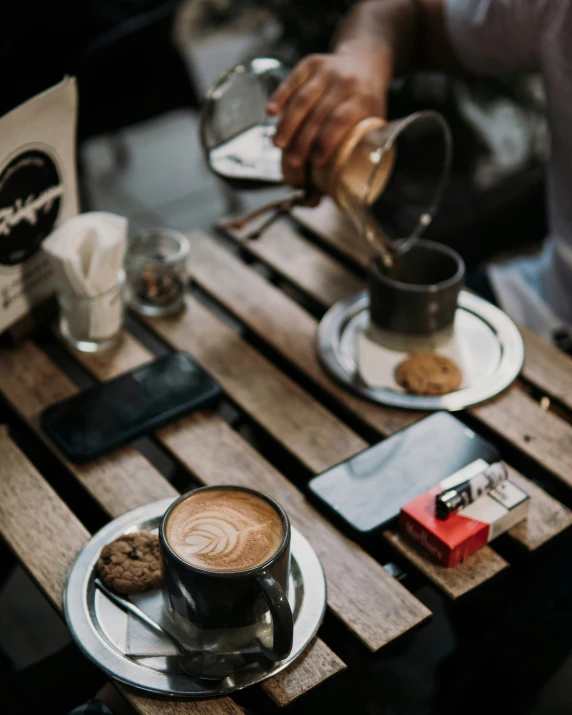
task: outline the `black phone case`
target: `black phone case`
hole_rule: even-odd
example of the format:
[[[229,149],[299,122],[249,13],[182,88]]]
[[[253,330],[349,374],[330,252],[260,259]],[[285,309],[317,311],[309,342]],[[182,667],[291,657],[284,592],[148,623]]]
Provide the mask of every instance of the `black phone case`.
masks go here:
[[[56,410],[65,405],[85,399],[85,394],[89,392],[96,392],[105,385],[96,385],[69,398],[50,406],[40,413],[40,423],[43,429],[63,453],[72,461],[76,463],[83,463],[91,461],[103,456],[136,440],[151,433],[182,416],[198,410],[216,407],[221,396],[221,390],[218,384],[201,368],[197,366],[204,374],[203,379],[209,383],[207,388],[193,398],[171,409],[159,413],[136,426],[118,433],[116,437],[91,450],[74,451],[53,426],[50,420]],[[126,376],[142,368],[137,368],[106,383],[108,385],[122,380]]]

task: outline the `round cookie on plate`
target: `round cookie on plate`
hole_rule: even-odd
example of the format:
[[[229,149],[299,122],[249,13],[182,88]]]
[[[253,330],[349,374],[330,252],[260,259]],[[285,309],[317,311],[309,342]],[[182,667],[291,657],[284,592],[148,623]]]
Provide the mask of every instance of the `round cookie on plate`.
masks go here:
[[[455,362],[444,356],[433,353],[421,353],[410,356],[397,366],[396,373],[396,380],[408,393],[427,396],[435,396],[444,395],[458,390],[462,383],[462,374]]]
[[[97,563],[97,568],[102,581],[112,590],[119,594],[126,595],[141,593],[148,590],[160,587],[162,580],[162,570],[161,557],[158,537],[148,532],[136,532],[123,535],[103,548]]]

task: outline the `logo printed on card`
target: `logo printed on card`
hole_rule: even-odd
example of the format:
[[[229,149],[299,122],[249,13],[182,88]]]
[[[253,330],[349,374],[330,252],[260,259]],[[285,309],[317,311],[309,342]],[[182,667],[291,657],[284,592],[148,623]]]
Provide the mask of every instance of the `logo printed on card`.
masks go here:
[[[42,242],[53,230],[57,221],[64,191],[62,180],[55,162],[48,154],[40,149],[28,149],[10,160],[0,173],[0,264],[11,266],[18,264],[32,256],[39,248]]]

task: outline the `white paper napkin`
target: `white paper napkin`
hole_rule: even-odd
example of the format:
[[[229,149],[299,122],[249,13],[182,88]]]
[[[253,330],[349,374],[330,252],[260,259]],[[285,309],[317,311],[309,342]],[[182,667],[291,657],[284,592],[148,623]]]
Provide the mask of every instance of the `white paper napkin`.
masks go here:
[[[126,654],[139,657],[177,655],[179,651],[170,640],[148,626],[135,616],[129,613],[127,632]],[[160,589],[129,597],[139,608],[156,622],[170,632],[172,627],[164,612],[164,602],[161,590]]]
[[[358,332],[357,357],[359,373],[365,383],[370,387],[388,388],[398,392],[405,392],[396,379],[395,373],[399,364],[407,358],[407,353],[389,349],[376,342],[365,328]],[[449,342],[439,347],[435,352],[449,358],[455,362],[462,371],[463,379],[460,389],[470,387],[469,371],[467,367],[467,360],[464,354],[466,349],[458,335],[458,331],[454,331],[453,335]]]
[[[118,283],[118,273],[123,264],[126,247],[127,218],[105,212],[88,212],[69,219],[43,241],[43,249],[49,257],[54,269],[56,286],[81,298],[96,297],[112,289]],[[121,327],[122,306],[116,295],[110,295],[108,300],[96,300],[90,308],[76,309],[67,313],[66,318],[74,335],[81,335],[93,340],[102,339],[116,333]]]

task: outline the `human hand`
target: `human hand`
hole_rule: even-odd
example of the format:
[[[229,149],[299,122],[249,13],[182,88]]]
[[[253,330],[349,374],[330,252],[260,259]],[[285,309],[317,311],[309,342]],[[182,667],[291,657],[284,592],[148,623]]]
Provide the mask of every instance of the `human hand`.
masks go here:
[[[310,157],[317,166],[323,166],[329,161],[349,131],[362,119],[372,116],[386,116],[386,97],[392,73],[390,53],[380,46],[374,49],[327,55],[311,55],[300,62],[272,96],[267,106],[268,113],[272,115],[282,114],[274,138],[274,144],[283,149],[286,162],[293,167],[301,167]]]

